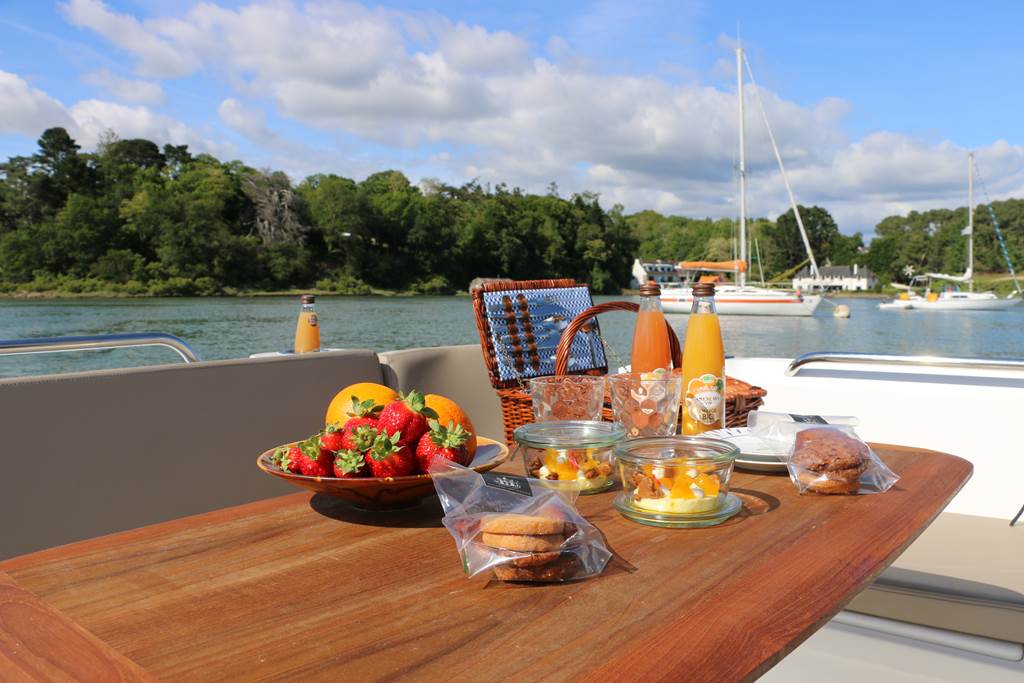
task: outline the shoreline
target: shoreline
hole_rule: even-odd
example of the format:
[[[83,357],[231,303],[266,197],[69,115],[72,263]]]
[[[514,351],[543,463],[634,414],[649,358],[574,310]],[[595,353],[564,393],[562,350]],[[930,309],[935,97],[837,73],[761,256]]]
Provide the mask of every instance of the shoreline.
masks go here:
[[[348,294],[311,288],[270,291],[246,291],[224,292],[213,294],[163,295],[145,293],[137,294],[108,290],[85,292],[70,292],[53,290],[43,291],[28,291],[0,292],[0,300],[64,300],[87,299],[186,299],[190,298],[217,299],[276,297],[296,297],[306,294],[312,294],[319,298],[362,297],[421,297],[428,296],[455,297],[469,297],[468,292],[457,292],[450,294],[424,294],[416,291],[374,290],[365,294]]]

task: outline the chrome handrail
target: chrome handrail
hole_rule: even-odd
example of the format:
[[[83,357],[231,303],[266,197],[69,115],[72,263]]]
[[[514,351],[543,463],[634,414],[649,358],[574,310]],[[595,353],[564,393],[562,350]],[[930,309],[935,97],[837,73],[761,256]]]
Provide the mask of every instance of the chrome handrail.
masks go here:
[[[920,366],[932,366],[954,368],[1011,370],[1024,370],[1024,359],[988,359],[933,356],[889,355],[884,354],[849,352],[812,352],[800,356],[791,361],[785,371],[786,376],[795,376],[802,367],[811,363],[851,363],[881,365]]]
[[[200,358],[184,340],[171,334],[142,332],[143,333],[123,333],[82,336],[48,337],[29,339],[0,340],[0,356],[9,355],[63,352],[85,350],[99,350],[151,346],[160,346],[172,349],[187,363],[199,362]]]

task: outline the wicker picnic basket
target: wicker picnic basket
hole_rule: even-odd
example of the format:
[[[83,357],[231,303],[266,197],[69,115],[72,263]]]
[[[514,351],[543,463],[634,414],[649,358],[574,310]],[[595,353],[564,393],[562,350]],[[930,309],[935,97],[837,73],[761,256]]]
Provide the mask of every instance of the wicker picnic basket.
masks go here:
[[[526,381],[521,378],[501,378],[498,371],[498,355],[503,354],[511,357],[518,368],[536,367],[538,360],[538,347],[531,335],[525,335],[510,347],[497,350],[492,339],[490,321],[483,300],[483,292],[511,291],[581,287],[573,279],[556,280],[510,281],[489,282],[473,290],[474,314],[491,383],[496,390],[501,404],[506,442],[513,443],[513,431],[520,426],[534,421],[532,399],[525,389]],[[553,375],[576,374],[607,375],[607,365],[574,372],[568,372],[570,355],[575,336],[582,328],[591,327],[596,330],[596,316],[611,311],[624,311],[637,312],[639,307],[637,303],[618,301],[593,305],[576,316],[562,332],[558,343]],[[767,392],[763,389],[731,377],[726,377],[726,425],[730,426],[745,426],[748,413],[760,407]],[[682,353],[678,337],[667,322],[673,366],[681,367]],[[606,399],[603,415],[604,420],[612,421],[610,402]]]

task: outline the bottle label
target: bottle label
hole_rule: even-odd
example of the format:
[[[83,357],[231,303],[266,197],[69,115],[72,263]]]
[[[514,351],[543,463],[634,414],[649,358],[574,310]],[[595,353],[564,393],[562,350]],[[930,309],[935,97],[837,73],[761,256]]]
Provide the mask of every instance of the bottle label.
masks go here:
[[[317,327],[318,323],[317,315],[314,313],[315,314],[311,314],[308,318],[308,324],[312,327]]]
[[[721,425],[724,407],[724,391],[725,383],[722,377],[708,373],[693,378],[689,381],[686,391],[686,411],[694,421],[706,425]]]

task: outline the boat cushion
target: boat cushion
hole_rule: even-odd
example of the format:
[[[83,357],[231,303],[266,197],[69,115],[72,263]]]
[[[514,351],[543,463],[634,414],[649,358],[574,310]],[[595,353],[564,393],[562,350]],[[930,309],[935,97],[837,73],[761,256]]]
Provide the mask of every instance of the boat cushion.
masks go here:
[[[1016,642],[1024,642],[1024,525],[1010,527],[1006,520],[984,517],[943,513],[871,586],[856,597],[846,608],[852,611],[976,635]]]
[[[488,379],[487,370],[478,344],[392,351],[380,354],[386,383],[401,391],[417,389],[426,393],[436,393],[451,398],[466,410],[473,422],[478,434],[498,440],[503,440],[504,428],[499,400]]]
[[[8,521],[7,533],[0,534],[0,558],[286,493],[296,490],[258,470],[254,461],[262,451],[282,443],[304,437],[320,429],[327,404],[339,389],[356,381],[383,381],[378,355],[365,349],[298,356],[220,361],[0,380],[0,413],[3,417],[2,456],[5,473],[0,478],[0,517]]]

